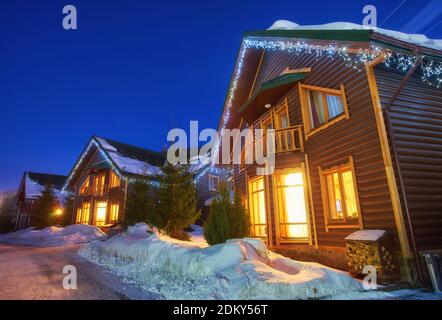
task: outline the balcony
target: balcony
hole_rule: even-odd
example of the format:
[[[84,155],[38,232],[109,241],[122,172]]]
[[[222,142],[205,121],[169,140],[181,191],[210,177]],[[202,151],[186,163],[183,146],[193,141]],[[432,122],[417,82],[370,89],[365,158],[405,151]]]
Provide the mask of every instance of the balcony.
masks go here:
[[[271,135],[274,137],[274,148],[268,152],[267,135],[257,137],[255,135],[252,147],[254,148],[250,148],[250,146],[243,148],[241,158],[242,167],[246,164],[245,153],[248,148],[249,152],[253,152],[254,157],[256,162],[260,157],[265,157],[270,154],[280,154],[292,152],[304,152],[304,142],[303,138],[302,125],[286,128],[282,129],[274,130],[274,134]]]
[[[302,125],[287,128],[274,130],[274,153],[278,154],[288,152],[295,152],[297,151],[304,152],[304,144],[302,130]],[[269,154],[268,150],[267,139],[267,134],[262,135],[264,136],[259,137],[255,137],[254,146],[254,150],[258,150],[259,154],[265,155]],[[263,152],[261,152],[261,148],[264,148]]]
[[[98,185],[94,186],[91,186],[85,187],[80,190],[80,195],[83,196],[106,196],[108,193],[109,189],[108,185]]]
[[[94,190],[93,195],[96,196],[104,196],[108,194],[108,189],[109,191],[108,185],[96,185],[95,187],[94,185]]]

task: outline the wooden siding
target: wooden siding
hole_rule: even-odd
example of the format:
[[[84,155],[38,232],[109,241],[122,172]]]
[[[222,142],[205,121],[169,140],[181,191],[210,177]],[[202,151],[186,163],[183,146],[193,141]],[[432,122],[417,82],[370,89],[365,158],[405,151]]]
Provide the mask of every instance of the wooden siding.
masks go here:
[[[329,88],[337,89],[344,84],[349,108],[350,118],[339,122],[324,130],[310,137],[305,143],[305,150],[309,158],[310,176],[318,240],[320,246],[344,246],[344,238],[356,229],[331,229],[326,232],[322,198],[319,175],[319,167],[324,169],[350,162],[348,157],[353,156],[363,224],[364,229],[385,229],[392,233],[395,243],[399,247],[397,240],[395,223],[381,150],[379,138],[377,131],[372,102],[365,70],[360,71],[349,68],[339,59],[332,60],[326,57],[318,59],[313,55],[304,54],[300,55],[295,55],[284,52],[266,52],[257,81],[255,88],[260,84],[281,74],[286,68],[295,69],[311,67],[312,71],[303,82],[305,84]],[[303,124],[302,120],[298,87],[296,86],[285,96],[288,100],[291,125]],[[292,160],[287,162],[287,155],[283,164],[277,159],[277,167],[299,167],[299,155],[292,154]],[[245,192],[245,179],[236,169],[235,174],[235,186]],[[269,189],[270,195],[270,202],[268,206],[272,212],[272,232],[276,235],[274,228],[275,221],[274,210],[273,191]]]
[[[209,190],[209,177],[210,175],[219,177],[219,186],[227,185],[227,181],[229,177],[228,174],[219,174],[211,173],[209,169],[204,175],[200,177],[196,185],[197,197],[197,210],[201,209],[205,206],[204,203],[209,199],[218,195],[220,193],[217,191]]]
[[[422,84],[421,80],[417,75],[409,80],[396,100],[390,108],[390,114],[398,158],[403,179],[417,248],[419,250],[442,249],[442,90]],[[386,107],[390,102],[394,93],[405,75],[401,74],[395,74],[379,68],[375,70],[382,106]]]
[[[105,160],[99,152],[95,152],[83,166],[83,168],[87,168],[77,175],[78,180],[74,182],[74,194],[72,218],[72,222],[75,223],[76,219],[77,209],[82,207],[83,202],[90,202],[91,204],[89,224],[93,224],[95,215],[95,203],[101,201],[107,202],[107,221],[109,220],[110,214],[110,204],[119,204],[119,222],[124,221],[124,214],[126,203],[125,204],[126,190],[126,182],[122,179],[118,188],[109,189],[106,195],[102,196],[84,195],[79,195],[79,190],[82,184],[85,180],[87,178],[96,171],[101,173],[105,172],[105,185],[109,186],[110,178],[110,169],[103,169],[103,163]],[[91,186],[93,185],[93,180],[90,180]]]

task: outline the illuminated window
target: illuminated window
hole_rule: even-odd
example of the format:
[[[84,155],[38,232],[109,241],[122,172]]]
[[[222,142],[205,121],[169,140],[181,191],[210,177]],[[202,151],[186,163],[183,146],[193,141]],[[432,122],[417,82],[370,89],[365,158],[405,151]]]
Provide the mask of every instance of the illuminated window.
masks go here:
[[[323,201],[326,218],[328,224],[343,224],[347,223],[352,224],[358,224],[360,216],[356,185],[353,171],[351,163],[334,169],[323,171],[321,171],[321,182],[323,193]]]
[[[98,226],[102,226],[106,224],[107,207],[107,203],[105,202],[97,202],[95,206],[95,225]]]
[[[82,209],[81,207],[77,209],[76,219],[76,223],[81,223],[82,221]]]
[[[101,174],[94,177],[94,194],[100,196],[104,195],[106,190],[105,183],[105,175],[103,174]]]
[[[110,177],[110,188],[116,188],[120,186],[120,178],[112,171],[111,170]]]
[[[304,177],[302,171],[292,171],[292,172],[277,174],[275,175],[276,180],[278,207],[279,221],[279,229],[281,239],[309,240],[308,216],[306,195],[304,181]]]
[[[343,119],[348,118],[348,111],[344,88],[342,85],[340,90],[329,89],[305,85],[300,85],[300,90],[301,102],[304,124],[304,128],[307,135],[313,134],[320,129],[326,128],[334,123]]]
[[[112,222],[116,222],[118,221],[119,211],[119,204],[111,204],[110,213],[110,221]]]
[[[209,175],[209,191],[218,191],[219,189],[219,177],[217,176]]]
[[[80,189],[80,194],[88,194],[89,190],[90,190],[89,185],[90,187],[90,177],[88,176],[81,186]]]
[[[81,210],[81,223],[84,224],[89,224],[90,212],[90,203],[88,202],[84,202],[83,204],[83,208]]]
[[[255,237],[267,237],[267,227],[265,194],[264,183],[264,179],[265,178],[261,177],[256,179],[249,182],[249,198],[250,204],[249,211],[251,219],[252,229],[252,235]]]

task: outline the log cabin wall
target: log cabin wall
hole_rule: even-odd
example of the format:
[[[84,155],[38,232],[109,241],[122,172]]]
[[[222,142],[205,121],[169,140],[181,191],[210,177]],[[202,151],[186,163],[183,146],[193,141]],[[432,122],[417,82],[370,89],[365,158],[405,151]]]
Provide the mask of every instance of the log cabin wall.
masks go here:
[[[199,223],[203,223],[206,219],[209,212],[209,207],[205,205],[206,201],[219,195],[219,190],[210,190],[209,185],[209,180],[210,176],[214,176],[218,177],[219,181],[219,189],[223,186],[227,187],[229,191],[228,180],[230,175],[224,172],[218,173],[213,173],[209,170],[201,176],[198,180],[196,184],[196,195],[197,197],[196,202],[196,206],[197,210],[200,210],[201,214],[200,218],[198,220]]]
[[[423,84],[421,79],[416,74],[407,83],[396,100],[389,109],[399,163],[405,187],[405,191],[409,208],[417,249],[421,250],[442,249],[442,90]],[[381,103],[384,108],[388,105],[404,76],[403,74],[396,74],[379,68],[375,71]],[[396,178],[398,178],[396,167]]]
[[[344,62],[339,59],[332,60],[326,57],[318,59],[313,55],[304,54],[300,55],[294,55],[286,52],[274,51],[265,53],[260,72],[256,78],[255,91],[259,88],[259,85],[280,75],[286,68],[297,69],[311,67],[312,71],[301,83],[328,88],[337,89],[344,84],[349,111],[349,119],[341,121],[324,130],[313,135],[305,141],[305,152],[309,158],[310,184],[311,182],[318,246],[343,247],[345,237],[355,231],[355,229],[334,229],[326,230],[319,174],[319,168],[326,169],[349,162],[349,156],[353,157],[363,225],[363,229],[383,229],[391,232],[398,248],[395,222],[380,145],[369,87],[365,70],[355,70],[346,66]],[[287,98],[288,102],[291,125],[303,124],[302,120],[298,87],[296,84],[293,89],[282,99]],[[247,178],[244,171],[240,172],[239,168],[235,168],[235,186],[242,194],[247,194]],[[268,206],[271,211],[273,241],[275,244],[276,238],[273,191],[269,189],[270,202]],[[293,153],[292,160],[285,158],[285,163],[281,166],[281,159],[277,160],[277,166],[290,167],[299,167],[299,161]]]

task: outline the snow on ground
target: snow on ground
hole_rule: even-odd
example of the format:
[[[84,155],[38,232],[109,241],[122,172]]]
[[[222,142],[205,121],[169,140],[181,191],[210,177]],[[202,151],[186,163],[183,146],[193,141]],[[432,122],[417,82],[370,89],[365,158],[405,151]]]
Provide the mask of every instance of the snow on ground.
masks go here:
[[[356,295],[363,290],[361,283],[343,272],[315,263],[298,262],[268,251],[266,246],[261,240],[248,238],[228,241],[227,243],[212,246],[196,243],[175,240],[149,228],[142,224],[138,224],[125,233],[117,235],[101,242],[92,242],[82,247],[79,252],[81,256],[108,269],[114,273],[124,277],[129,283],[135,283],[145,291],[159,294],[165,299],[305,299],[328,298],[341,294]]]
[[[442,39],[430,39],[424,35],[420,34],[408,34],[401,32],[379,28],[375,28],[348,22],[335,22],[326,24],[318,25],[310,25],[302,26],[290,21],[284,20],[278,20],[267,30],[355,30],[372,29],[374,32],[397,39],[403,41],[414,44],[438,50],[442,50]]]
[[[206,240],[205,239],[204,234],[204,230],[202,226],[192,224],[190,227],[194,230],[188,233],[190,237],[190,241],[198,244],[203,247],[207,247],[208,245]]]
[[[63,228],[56,227],[54,226],[45,228],[41,230],[37,230],[33,227],[11,233],[3,234],[0,235],[0,243],[5,243],[25,245],[40,247],[65,246],[86,243],[95,240],[102,240],[106,239],[106,235],[98,228],[94,226],[76,224],[78,225],[73,225]]]

